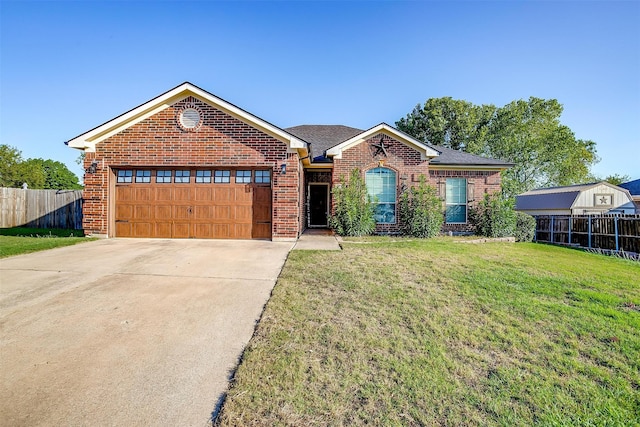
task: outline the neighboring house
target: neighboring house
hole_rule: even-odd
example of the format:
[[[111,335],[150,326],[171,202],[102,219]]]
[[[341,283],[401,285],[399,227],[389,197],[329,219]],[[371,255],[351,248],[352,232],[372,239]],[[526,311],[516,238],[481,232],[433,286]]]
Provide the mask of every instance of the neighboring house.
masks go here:
[[[636,208],[636,213],[640,214],[640,179],[636,179],[638,180],[631,181],[624,183],[620,184],[619,187],[628,190],[631,196]]]
[[[536,189],[516,196],[516,210],[524,212],[534,216],[539,215],[566,215],[619,213],[620,214],[634,214],[634,207],[629,191],[606,182]]]
[[[418,184],[421,174],[438,189],[446,219],[444,231],[466,231],[471,229],[468,220],[468,206],[488,193],[500,190],[500,172],[512,164],[425,144],[384,123],[365,130],[341,126],[300,126],[282,129],[190,83],[185,83],[67,142],[68,146],[85,151],[84,229],[86,233],[111,237],[214,238],[270,238],[274,240],[295,240],[306,227],[327,227],[332,205],[330,189],[355,168],[361,169],[370,194],[376,197],[377,233],[398,232],[397,202],[402,189]]]

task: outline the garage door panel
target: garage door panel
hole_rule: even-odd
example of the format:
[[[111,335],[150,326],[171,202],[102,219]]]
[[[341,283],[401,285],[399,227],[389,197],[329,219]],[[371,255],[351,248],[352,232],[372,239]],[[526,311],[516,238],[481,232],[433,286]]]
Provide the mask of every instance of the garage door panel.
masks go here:
[[[134,198],[133,194],[133,190],[131,186],[116,186],[116,200],[123,202],[132,201]]]
[[[153,237],[164,238],[171,238],[172,236],[172,223],[170,222],[156,222],[155,225],[155,232],[153,236]]]
[[[140,183],[117,183],[115,190],[116,199],[115,208],[115,236],[124,237],[196,238],[271,238],[272,194],[270,186],[262,184],[210,183],[176,183],[172,182],[160,183],[153,178],[157,175],[151,172],[152,182]]]
[[[214,212],[213,215],[213,219],[217,221],[218,222],[222,220],[226,221],[231,219],[231,206],[214,206],[213,208]]]
[[[151,201],[152,197],[152,189],[149,187],[134,187],[134,201],[139,202],[147,202]]]
[[[152,223],[146,222],[137,222],[132,224],[132,227],[133,237],[148,237],[152,235],[153,227]]]
[[[194,215],[196,220],[200,221],[213,219],[214,217],[214,207],[211,205],[203,205],[199,206],[195,206],[194,209]]]
[[[251,224],[235,224],[234,229],[234,234],[230,237],[232,238],[245,239],[251,239]]]
[[[163,185],[163,186],[155,188],[155,200],[158,201],[172,201],[173,199],[173,189],[174,188],[165,186],[166,184]]]
[[[194,237],[197,238],[214,238],[213,225],[214,224],[206,223],[196,223],[194,226]]]
[[[187,238],[191,237],[190,233],[191,223],[187,222],[174,222],[173,224],[172,235],[173,238]]]
[[[243,206],[237,205],[233,207],[232,212],[234,212],[235,213],[234,218],[236,221],[243,222],[251,222],[252,218],[252,210],[251,206]]]
[[[133,218],[133,213],[134,207],[133,205],[119,204],[116,207],[116,220],[128,220]]]
[[[176,201],[192,201],[193,199],[193,193],[192,188],[186,187],[175,187],[174,190],[174,196],[173,200]],[[189,185],[187,184],[180,184],[183,185]]]
[[[214,187],[213,201],[216,203],[224,204],[223,203],[232,201],[232,194],[234,190],[228,186],[230,184],[219,184],[219,187]]]
[[[195,196],[194,200],[198,202],[209,202],[214,200],[213,192],[214,194],[213,188],[209,187],[196,187],[195,190]]]
[[[152,216],[152,214],[151,216],[152,210],[150,205],[136,205],[134,209],[134,215],[133,219],[138,220],[151,220]]]
[[[173,206],[173,218],[182,220],[191,218],[192,210],[191,206],[187,205],[181,205],[179,206]]]

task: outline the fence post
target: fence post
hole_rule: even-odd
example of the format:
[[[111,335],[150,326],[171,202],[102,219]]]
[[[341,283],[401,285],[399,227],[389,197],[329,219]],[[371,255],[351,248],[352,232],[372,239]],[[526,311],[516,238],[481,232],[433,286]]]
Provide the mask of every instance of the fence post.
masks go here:
[[[615,219],[614,225],[615,233],[615,239],[616,251],[619,251],[619,241],[618,222],[618,216],[617,216],[613,219]]]
[[[592,244],[592,229],[591,222],[592,216],[590,215],[587,216],[588,222],[588,248],[591,248]]]
[[[555,216],[551,216],[550,227],[550,243],[554,243],[554,237],[553,233],[554,229],[554,220]]]
[[[571,245],[572,243],[572,216],[569,216],[568,223],[568,244]]]

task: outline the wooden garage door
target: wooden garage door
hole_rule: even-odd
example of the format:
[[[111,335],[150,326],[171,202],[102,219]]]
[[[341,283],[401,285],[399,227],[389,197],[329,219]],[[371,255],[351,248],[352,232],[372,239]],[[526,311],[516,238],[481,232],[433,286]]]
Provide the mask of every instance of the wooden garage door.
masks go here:
[[[230,169],[210,170],[176,169],[171,170],[149,169],[116,169],[115,233],[117,237],[194,238],[223,238],[236,239],[271,238],[271,178],[269,170],[234,170]]]

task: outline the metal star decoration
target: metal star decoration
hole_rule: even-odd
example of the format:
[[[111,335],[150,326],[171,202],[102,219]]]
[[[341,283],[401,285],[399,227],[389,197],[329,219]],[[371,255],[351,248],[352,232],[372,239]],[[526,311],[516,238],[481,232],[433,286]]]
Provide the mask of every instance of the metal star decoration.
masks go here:
[[[374,152],[374,157],[378,155],[378,154],[382,154],[386,157],[388,156],[387,153],[383,137],[381,136],[378,144],[372,144],[373,147],[377,149],[375,153]]]

